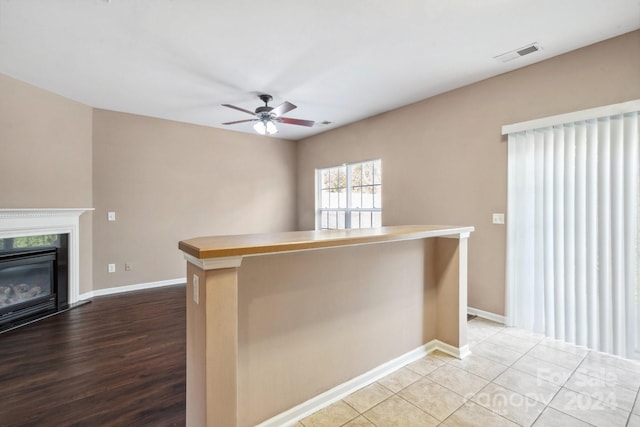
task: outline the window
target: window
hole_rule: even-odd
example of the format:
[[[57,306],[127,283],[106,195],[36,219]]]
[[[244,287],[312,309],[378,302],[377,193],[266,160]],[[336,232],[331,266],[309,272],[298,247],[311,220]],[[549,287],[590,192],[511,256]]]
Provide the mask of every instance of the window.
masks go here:
[[[382,223],[381,218],[382,185],[381,180],[381,159],[369,161],[342,165],[317,170],[317,192],[316,229],[339,229],[380,227]]]

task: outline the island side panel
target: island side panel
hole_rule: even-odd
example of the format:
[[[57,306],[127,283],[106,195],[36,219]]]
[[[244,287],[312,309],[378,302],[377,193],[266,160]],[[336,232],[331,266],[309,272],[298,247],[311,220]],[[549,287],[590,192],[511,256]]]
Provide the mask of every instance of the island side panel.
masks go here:
[[[467,349],[467,237],[436,238],[436,277],[438,293],[437,299],[438,303],[437,339],[461,351],[460,356],[464,357]]]
[[[433,239],[418,240],[316,250],[245,258],[239,270],[239,424],[243,427],[255,425],[433,340],[436,336],[436,297],[434,289],[425,289],[425,279],[433,265],[425,271],[425,262],[432,263]]]
[[[237,268],[229,268],[205,271],[188,262],[187,267],[187,406],[186,427],[237,426],[237,358],[238,354],[237,319]],[[198,276],[198,303],[194,297],[194,276]]]

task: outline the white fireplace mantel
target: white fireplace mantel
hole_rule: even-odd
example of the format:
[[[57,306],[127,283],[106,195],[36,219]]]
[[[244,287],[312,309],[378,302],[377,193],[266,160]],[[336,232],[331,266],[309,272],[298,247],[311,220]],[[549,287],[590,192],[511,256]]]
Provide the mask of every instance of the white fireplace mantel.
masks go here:
[[[79,218],[82,213],[94,210],[94,208],[31,208],[27,209],[0,209],[0,239],[5,238],[52,234],[69,234],[69,304],[78,302],[79,296]]]

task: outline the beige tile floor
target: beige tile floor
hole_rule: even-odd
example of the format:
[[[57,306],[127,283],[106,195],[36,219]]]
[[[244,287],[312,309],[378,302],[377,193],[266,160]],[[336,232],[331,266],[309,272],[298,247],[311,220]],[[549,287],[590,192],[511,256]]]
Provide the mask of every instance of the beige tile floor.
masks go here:
[[[586,426],[621,427],[640,427],[640,363],[611,356],[545,338],[479,318],[469,321],[469,343],[472,354],[462,361],[439,352],[435,352],[395,372],[300,421],[295,427],[411,427],[434,426],[535,426],[582,427]]]

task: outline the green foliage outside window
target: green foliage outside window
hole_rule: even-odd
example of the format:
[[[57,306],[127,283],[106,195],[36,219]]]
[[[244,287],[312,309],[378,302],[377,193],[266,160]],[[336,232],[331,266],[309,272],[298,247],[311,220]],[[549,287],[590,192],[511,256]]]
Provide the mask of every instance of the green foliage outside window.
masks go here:
[[[52,235],[25,236],[12,238],[0,239],[0,249],[26,248],[33,247],[39,247],[56,246],[58,242],[58,237],[57,233]]]

